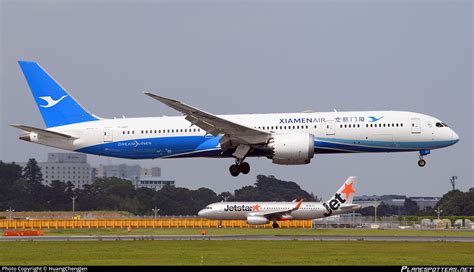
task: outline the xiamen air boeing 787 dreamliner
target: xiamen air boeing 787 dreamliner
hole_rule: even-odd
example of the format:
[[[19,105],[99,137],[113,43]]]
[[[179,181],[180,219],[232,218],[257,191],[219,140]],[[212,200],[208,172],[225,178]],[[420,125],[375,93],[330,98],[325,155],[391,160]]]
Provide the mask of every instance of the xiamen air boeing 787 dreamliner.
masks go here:
[[[192,157],[235,158],[235,163],[229,167],[231,175],[248,174],[251,166],[244,160],[248,157],[266,156],[276,164],[291,165],[308,164],[315,154],[332,153],[394,152],[418,151],[419,155],[418,166],[423,167],[426,163],[423,157],[432,150],[452,145],[459,141],[458,135],[443,122],[434,117],[419,113],[400,111],[307,112],[299,113],[248,114],[232,115],[214,115],[183,103],[148,92],[146,95],[182,113],[185,116],[109,119],[101,118],[89,112],[82,106],[36,62],[20,61],[19,63],[46,126],[46,129],[17,124],[11,125],[26,132],[19,139],[35,143],[62,149],[97,155],[133,159],[178,158]]]

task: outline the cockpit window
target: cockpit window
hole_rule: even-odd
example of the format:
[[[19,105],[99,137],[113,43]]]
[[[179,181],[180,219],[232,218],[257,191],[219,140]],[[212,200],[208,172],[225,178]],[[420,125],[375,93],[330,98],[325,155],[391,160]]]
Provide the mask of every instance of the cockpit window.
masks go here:
[[[436,125],[436,127],[448,127],[448,125],[444,123],[440,122],[437,122]]]

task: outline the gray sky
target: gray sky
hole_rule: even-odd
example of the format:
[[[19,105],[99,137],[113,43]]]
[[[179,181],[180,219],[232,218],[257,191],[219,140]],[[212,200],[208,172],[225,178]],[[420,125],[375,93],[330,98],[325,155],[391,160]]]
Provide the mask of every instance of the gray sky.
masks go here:
[[[232,178],[227,171],[233,159],[187,159],[131,161],[88,156],[92,165],[125,162],[131,164],[139,162],[144,166],[161,166],[164,176],[176,179],[177,185],[192,188],[204,186],[219,192],[254,183],[256,174],[272,174],[282,179],[296,181],[305,189],[325,198],[332,194],[349,175],[360,176],[357,194],[406,194],[412,196],[442,195],[450,189],[449,180],[451,175],[458,175],[458,189],[465,190],[473,186],[473,106],[472,1],[167,1],[1,1],[1,108],[0,159],[6,161],[25,161],[32,156],[45,161],[47,152],[56,152],[60,150],[18,141],[19,131],[6,125],[14,123],[45,127],[17,63],[18,60],[36,60],[52,74],[66,89],[91,111],[102,117],[130,117],[174,115],[178,113],[141,93],[146,90],[177,99],[215,114],[317,111],[370,110],[402,110],[420,112],[440,118],[451,126],[460,136],[460,142],[454,146],[434,151],[427,158],[427,167],[417,167],[417,153],[326,155],[315,156],[311,164],[302,166],[278,166],[266,158],[249,159],[252,169],[251,174]]]

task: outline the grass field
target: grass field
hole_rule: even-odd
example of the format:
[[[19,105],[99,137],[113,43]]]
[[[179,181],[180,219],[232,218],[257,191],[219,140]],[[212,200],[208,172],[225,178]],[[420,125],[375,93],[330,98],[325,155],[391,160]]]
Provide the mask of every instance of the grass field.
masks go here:
[[[398,230],[400,229],[388,230],[358,229],[269,229],[260,229],[248,228],[236,229],[228,228],[218,229],[212,228],[210,229],[205,229],[207,235],[237,235],[241,234],[246,235],[342,235],[365,236],[432,236],[447,237],[474,236],[474,231],[442,230]],[[200,235],[201,229],[188,229],[172,228],[170,229],[132,229],[131,233],[124,229],[45,229],[43,234],[52,236],[53,235]]]
[[[0,242],[0,265],[474,265],[474,243],[426,242],[395,242],[337,241],[219,241],[197,240],[195,241],[79,241],[57,242]]]

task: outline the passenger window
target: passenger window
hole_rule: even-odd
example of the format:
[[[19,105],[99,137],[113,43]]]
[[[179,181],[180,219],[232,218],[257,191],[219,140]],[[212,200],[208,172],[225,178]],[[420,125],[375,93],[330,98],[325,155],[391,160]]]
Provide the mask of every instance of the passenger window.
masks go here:
[[[154,132],[156,135],[157,131],[157,130],[155,130]]]

